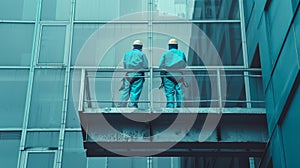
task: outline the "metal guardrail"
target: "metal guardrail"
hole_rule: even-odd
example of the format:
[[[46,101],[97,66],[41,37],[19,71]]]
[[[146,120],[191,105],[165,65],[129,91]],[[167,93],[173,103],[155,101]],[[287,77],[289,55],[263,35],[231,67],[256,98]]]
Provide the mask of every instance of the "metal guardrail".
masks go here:
[[[245,108],[251,108],[254,103],[259,104],[262,108],[264,105],[264,100],[256,100],[251,97],[251,87],[249,83],[249,79],[257,79],[261,78],[261,69],[253,68],[249,69],[243,68],[235,68],[213,67],[189,67],[185,69],[167,70],[168,71],[174,71],[181,72],[185,73],[184,77],[207,78],[215,78],[216,82],[217,89],[218,99],[202,99],[192,100],[186,99],[181,102],[186,103],[217,103],[220,108],[224,107],[224,104],[229,103],[240,103],[245,104]],[[98,75],[104,73],[120,73],[133,72],[130,70],[119,68],[97,68],[99,69],[91,68],[82,68],[81,73],[79,101],[78,111],[84,111],[84,108],[97,108],[93,107],[93,103],[109,103],[111,104],[120,103],[123,101],[115,100],[97,100],[92,98],[91,96],[90,79],[105,79],[122,78],[125,76],[119,75],[114,76],[104,75]],[[242,84],[245,90],[245,98],[243,99],[232,100],[224,98],[222,95],[222,91],[221,80],[233,77],[240,77],[244,79]],[[153,68],[149,69],[145,69],[145,78],[150,80],[151,83],[158,78],[163,77],[158,73],[165,70],[164,69]],[[150,97],[154,95],[149,94],[148,100],[139,99],[138,103],[144,103],[149,104],[149,108],[151,109],[151,105],[161,103],[166,103],[166,101],[157,101]]]

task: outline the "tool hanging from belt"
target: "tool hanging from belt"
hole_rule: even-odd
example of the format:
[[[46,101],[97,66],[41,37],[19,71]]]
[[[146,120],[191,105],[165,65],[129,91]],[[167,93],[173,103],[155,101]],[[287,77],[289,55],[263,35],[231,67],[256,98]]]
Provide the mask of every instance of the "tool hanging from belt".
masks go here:
[[[136,73],[140,74],[139,76],[135,76],[129,77],[128,74],[129,73],[128,71],[125,75],[125,77],[123,77],[121,81],[123,81],[123,85],[120,87],[119,91],[123,89],[124,89],[125,86],[124,85],[125,80],[127,80],[130,84],[131,85],[136,81],[140,79],[141,78],[142,78],[144,83],[145,79],[145,77],[144,79],[145,74],[144,72],[140,72],[140,71]]]
[[[184,87],[187,87],[185,88],[189,87],[188,83],[184,81],[183,75],[181,72],[181,78],[178,80],[175,79],[171,74],[166,71],[164,71],[160,74],[164,76],[165,77],[161,77],[161,81],[162,80],[160,87],[159,85],[159,89],[163,88],[164,86],[164,82],[163,78],[167,78],[168,79],[172,82],[175,84],[173,85],[179,85],[177,84],[182,83]]]

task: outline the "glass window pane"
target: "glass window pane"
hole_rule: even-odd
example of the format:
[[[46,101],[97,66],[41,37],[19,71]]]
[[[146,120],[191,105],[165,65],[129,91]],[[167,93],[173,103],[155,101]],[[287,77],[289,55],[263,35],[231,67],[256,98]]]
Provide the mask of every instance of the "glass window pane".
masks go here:
[[[66,27],[64,26],[43,26],[42,33],[41,43],[40,52],[39,63],[63,63],[65,45],[65,41]]]
[[[70,20],[71,6],[71,0],[44,0],[42,1],[41,20]]]
[[[52,69],[42,70],[38,69],[35,73],[32,95],[31,106],[29,117],[29,127],[49,128],[60,128],[61,118],[62,107],[64,91],[64,70],[60,70]]]
[[[85,43],[89,38],[91,35],[97,31],[97,29],[101,28],[104,25],[102,24],[75,24],[74,27],[73,39],[72,48],[72,65],[78,64],[82,65],[84,64],[77,63],[77,59],[78,55],[85,44]]]
[[[0,65],[30,65],[33,41],[34,33],[34,25],[32,24],[12,24],[0,23],[0,44],[1,58]]]
[[[139,39],[143,41],[143,50],[148,57],[148,52],[147,45],[148,47],[147,33],[148,29],[146,24],[107,24],[103,25],[95,24],[76,24],[74,27],[74,34],[72,50],[72,65],[109,66],[123,66],[122,60],[125,53],[132,49],[132,44],[134,40]]]
[[[69,128],[80,128],[80,123],[78,115],[78,109],[79,95],[80,85],[81,75],[81,71],[79,70],[71,70],[70,87],[69,95],[68,108],[66,122],[66,127]]]
[[[127,157],[129,158],[123,157],[109,157],[108,160],[108,167],[114,168],[114,167],[131,168],[137,168],[135,167],[143,168],[147,168],[147,159],[146,157],[142,158],[134,157]],[[163,166],[160,167],[164,167],[164,164]]]
[[[52,148],[56,148],[58,147],[59,137],[59,132],[28,132],[27,135],[26,144],[26,148],[39,147]]]
[[[0,132],[0,161],[1,165],[5,167],[6,168],[16,168],[18,163],[19,149],[20,146],[21,132]]]
[[[153,24],[154,32],[170,32],[170,35],[154,34],[154,38],[153,44],[156,49],[153,52],[153,63],[156,67],[158,65],[158,61],[163,51],[167,50],[167,43],[171,36],[175,34],[175,38],[184,38],[186,41],[179,41],[179,49],[183,51],[186,54],[188,61],[187,60],[189,66],[207,66],[220,65],[219,59],[221,59],[223,65],[227,66],[236,65],[243,65],[242,46],[241,40],[240,25],[238,24],[195,24],[183,24]],[[180,33],[177,32],[184,32],[184,34]]]
[[[182,88],[184,92],[184,99],[186,102],[184,103],[184,107],[218,107],[218,103],[216,101],[218,100],[218,96],[216,92],[214,91],[218,90],[217,81],[217,72],[214,70],[194,70],[189,72],[185,72],[184,81],[188,83],[188,87],[182,87]]]
[[[83,147],[83,143],[82,132],[73,132],[75,131],[70,132],[66,131],[68,132],[65,132],[65,139],[64,143],[63,154],[62,167],[65,168],[70,168],[68,167],[77,168],[81,168],[86,167],[87,163],[85,162],[87,161],[86,152],[84,148]],[[99,164],[98,167],[101,167]]]
[[[226,86],[221,86],[221,89],[225,89],[225,87],[226,87],[226,100],[222,100],[225,101],[225,107],[246,107],[246,102],[245,104],[246,99],[245,88],[244,76],[244,72],[242,71],[227,71],[225,72],[226,78]]]
[[[154,20],[179,20],[183,19],[188,20],[220,20],[239,19],[239,9],[238,0],[208,0],[210,1],[204,0],[176,0],[172,1],[160,0],[156,0],[153,4],[153,8],[156,13],[154,13]]]
[[[66,131],[65,136],[64,149],[78,149],[82,148],[83,150],[83,141],[82,132],[74,132]]]
[[[38,0],[1,0],[0,3],[0,20],[31,20],[31,21],[35,20],[37,8]]]
[[[86,95],[85,96],[85,100],[84,107],[87,108],[104,108],[108,109],[111,107],[115,107],[119,104],[120,98],[120,93],[119,89],[120,89],[123,83],[122,80],[123,76],[125,76],[125,72],[88,72],[87,74],[88,76],[87,81],[88,79],[89,83],[88,89],[85,90]],[[145,73],[146,77],[143,86],[139,101],[143,101],[138,103],[139,108],[144,109],[150,108],[149,107],[149,103],[145,101],[149,100],[148,95],[148,91],[149,77],[148,73]]]
[[[53,168],[54,164],[55,153],[51,152],[51,153],[42,152],[40,153],[28,153],[27,168]]]
[[[29,75],[29,70],[0,70],[0,77],[1,75],[0,82],[0,102],[1,100],[0,111],[1,115],[0,120],[0,127],[6,127],[21,128],[22,126],[26,100],[27,87]]]
[[[121,0],[88,0],[90,1],[84,0],[77,0],[76,5],[75,20],[98,20],[107,21],[117,19],[120,17],[131,14],[134,14],[134,16],[127,16],[122,19],[129,20],[146,20],[147,18],[147,14],[136,14],[136,12],[140,12],[147,11],[147,6],[148,2],[147,1],[135,0],[125,0],[127,1]]]
[[[263,85],[262,82],[261,72],[250,72],[249,77],[250,90],[251,96],[251,100],[254,101],[260,101],[258,102],[251,103],[252,107],[261,107],[261,108],[265,107],[264,99],[265,100]]]

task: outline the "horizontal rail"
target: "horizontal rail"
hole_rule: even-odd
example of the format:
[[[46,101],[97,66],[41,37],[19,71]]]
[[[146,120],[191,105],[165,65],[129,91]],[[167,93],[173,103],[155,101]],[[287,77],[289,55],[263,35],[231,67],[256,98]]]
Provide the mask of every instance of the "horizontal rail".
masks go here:
[[[222,102],[239,103],[262,103],[266,102],[262,100],[252,100],[248,101],[244,100],[246,101],[240,100],[222,100]],[[111,100],[86,100],[83,102],[90,102],[107,103],[112,103],[115,102],[113,103],[129,102],[127,101]],[[188,102],[186,103],[191,102],[217,102],[220,100],[183,100],[180,102]],[[133,102],[144,103],[150,103],[150,101],[148,100],[138,100]],[[153,103],[159,103],[174,102],[178,102],[176,101],[153,101]]]
[[[189,77],[213,77],[218,79],[216,89],[220,89],[221,85],[220,78],[236,77],[240,77],[244,80],[244,78],[262,78],[261,69],[257,68],[251,68],[249,69],[241,67],[208,67],[202,66],[192,67],[194,66],[181,69],[165,69],[153,68],[152,72],[156,74],[151,73],[149,69],[142,69],[135,70],[116,67],[105,67],[97,68],[91,67],[85,68],[81,68],[82,73],[81,82],[80,93],[80,98],[79,111],[84,111],[84,107],[92,108],[98,106],[94,103],[100,104],[111,103],[113,107],[115,103],[128,103],[128,101],[115,100],[111,99],[96,100],[92,100],[96,98],[91,97],[90,93],[91,91],[89,85],[89,79],[94,80],[99,78],[104,79],[109,79],[124,78],[125,75],[113,75],[109,73],[116,73],[141,72],[145,72],[145,76],[128,76],[131,77],[143,77],[147,79],[155,79],[163,77],[167,77],[169,75],[159,75],[159,72],[163,71],[174,72],[183,72],[184,75],[172,75],[175,77],[182,77],[180,76]],[[260,100],[248,99],[242,100],[226,99],[226,97],[220,98],[221,92],[219,94],[219,99],[212,100],[210,99],[201,99],[201,97],[195,100],[187,98],[181,101],[183,103],[214,103],[219,102],[219,107],[223,109],[223,103],[257,103],[262,105],[266,102],[264,100]],[[179,101],[173,101],[141,100],[137,100],[136,103],[150,104],[153,103],[155,104],[171,102],[176,103]],[[85,98],[82,97],[85,95]],[[151,78],[150,73],[152,76]]]
[[[182,69],[176,69],[179,70],[189,70],[187,71],[194,70],[215,70],[234,71],[261,71],[261,68],[247,68],[240,66],[186,66],[186,68]],[[114,71],[121,72],[125,72],[132,71],[132,68],[131,70],[122,68],[123,67],[105,67],[87,66],[73,66],[72,69],[84,69],[88,72],[116,72]],[[154,66],[152,67],[153,71],[159,70],[163,70],[165,69],[161,69],[156,66]],[[143,69],[146,72],[151,70],[149,69]],[[141,70],[140,68],[139,70]],[[170,70],[169,68],[168,70]]]

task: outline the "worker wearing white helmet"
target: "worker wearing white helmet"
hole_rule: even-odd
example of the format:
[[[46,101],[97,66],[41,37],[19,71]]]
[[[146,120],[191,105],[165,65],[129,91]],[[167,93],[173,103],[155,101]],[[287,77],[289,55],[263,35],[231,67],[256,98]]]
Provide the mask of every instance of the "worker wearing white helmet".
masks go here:
[[[135,40],[132,45],[133,45],[133,50],[130,51],[125,54],[123,59],[124,69],[130,69],[134,70],[131,72],[127,72],[126,75],[123,80],[123,84],[121,88],[120,89],[120,102],[121,100],[120,106],[123,107],[127,107],[127,102],[129,98],[130,100],[130,104],[129,102],[128,107],[133,107],[137,108],[138,106],[138,102],[140,95],[142,91],[144,80],[144,71],[141,70],[143,69],[147,69],[148,67],[148,61],[145,54],[142,50],[143,44],[141,40]]]
[[[165,93],[167,101],[166,107],[169,108],[174,108],[175,106],[175,102],[174,95],[176,98],[176,107],[182,107],[182,105],[183,93],[181,89],[181,85],[183,84],[183,80],[182,73],[174,69],[182,69],[186,67],[186,59],[185,55],[182,51],[178,50],[178,43],[176,39],[170,39],[168,43],[169,49],[169,50],[163,53],[160,59],[159,66],[159,68],[164,69],[166,70],[161,71],[162,81],[162,85],[164,88]]]

